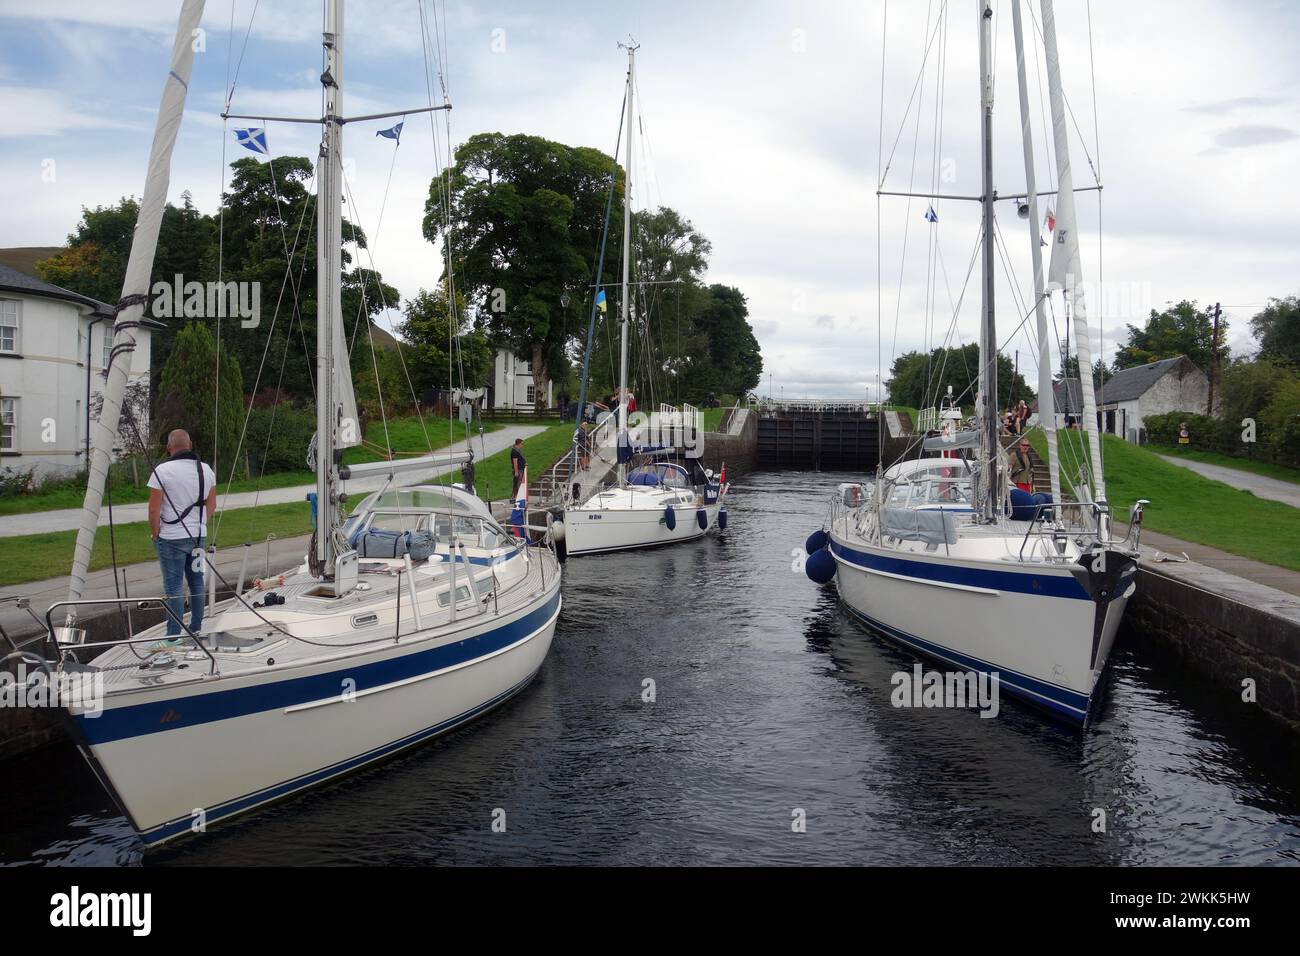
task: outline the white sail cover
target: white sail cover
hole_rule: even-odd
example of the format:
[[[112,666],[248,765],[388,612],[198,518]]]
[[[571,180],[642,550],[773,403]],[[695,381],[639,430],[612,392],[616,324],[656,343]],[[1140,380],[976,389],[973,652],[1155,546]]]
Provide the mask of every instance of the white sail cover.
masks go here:
[[[69,601],[81,598],[91,557],[112,450],[116,438],[134,345],[134,325],[142,317],[170,180],[171,156],[182,120],[195,51],[192,42],[203,15],[205,0],[185,0],[181,9],[154,134],[142,197],[123,284],[122,298],[134,301],[116,316],[113,333],[113,354],[103,394],[101,413],[94,428],[88,479],[69,583]]]
[[[341,424],[336,433],[335,447],[340,449],[360,445],[362,440],[348,350],[344,339],[343,324],[340,313],[333,322],[333,354],[336,358],[332,365],[333,381],[333,396],[340,410],[339,417]],[[369,321],[364,315],[359,321]]]

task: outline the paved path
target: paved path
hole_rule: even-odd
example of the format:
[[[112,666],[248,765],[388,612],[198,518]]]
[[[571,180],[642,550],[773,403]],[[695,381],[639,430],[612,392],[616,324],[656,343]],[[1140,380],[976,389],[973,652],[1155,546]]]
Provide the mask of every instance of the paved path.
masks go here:
[[[0,538],[77,529],[80,525],[81,509],[57,510],[5,516],[0,519]],[[307,493],[316,489],[313,484],[264,490],[260,492],[243,492],[219,496],[218,508],[243,508],[261,504],[271,504],[303,501]],[[472,439],[476,461],[509,448],[516,438],[528,438],[545,430],[543,425],[510,426],[485,434],[482,440]],[[113,514],[114,524],[147,521],[147,503],[114,505]],[[355,500],[360,494],[380,489],[388,479],[379,476],[347,482],[349,493]],[[457,469],[457,465],[434,469],[429,472],[396,476],[394,486],[401,486],[419,483]],[[467,444],[463,441],[434,453],[439,454],[465,450]],[[100,526],[107,526],[108,516],[106,507],[101,515]]]
[[[1146,529],[1142,533],[1142,562],[1157,570],[1164,565],[1156,560],[1157,554],[1174,558],[1180,563],[1184,553],[1191,561],[1237,577],[1280,590],[1300,597],[1300,572],[1268,564],[1211,547],[1186,541]],[[1127,532],[1127,527],[1116,521],[1116,536]]]
[[[1256,496],[1281,502],[1296,507],[1300,507],[1300,484],[1268,477],[1232,467],[1210,464],[1175,456],[1159,455],[1162,459],[1172,464],[1189,469],[1203,476],[1252,493]]]

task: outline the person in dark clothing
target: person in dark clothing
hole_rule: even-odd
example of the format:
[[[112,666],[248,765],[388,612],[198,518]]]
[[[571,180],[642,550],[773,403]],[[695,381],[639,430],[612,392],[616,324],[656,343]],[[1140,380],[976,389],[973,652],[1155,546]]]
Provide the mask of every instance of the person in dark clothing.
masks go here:
[[[514,445],[511,450],[510,456],[512,472],[512,487],[511,500],[517,500],[520,483],[524,478],[526,470],[526,460],[522,452],[523,438],[515,439]]]

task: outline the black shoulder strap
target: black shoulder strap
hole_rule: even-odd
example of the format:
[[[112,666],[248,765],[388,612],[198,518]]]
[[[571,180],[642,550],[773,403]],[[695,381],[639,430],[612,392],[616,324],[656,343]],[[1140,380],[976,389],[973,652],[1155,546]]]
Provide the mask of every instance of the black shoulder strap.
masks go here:
[[[186,507],[183,511],[179,511],[166,490],[160,474],[158,474],[155,466],[154,473],[164,494],[177,516],[173,519],[160,519],[163,523],[171,525],[180,524],[197,507],[201,507],[205,500],[205,485],[202,462],[195,458],[199,489],[198,500]],[[202,516],[200,515],[199,530],[203,529]]]

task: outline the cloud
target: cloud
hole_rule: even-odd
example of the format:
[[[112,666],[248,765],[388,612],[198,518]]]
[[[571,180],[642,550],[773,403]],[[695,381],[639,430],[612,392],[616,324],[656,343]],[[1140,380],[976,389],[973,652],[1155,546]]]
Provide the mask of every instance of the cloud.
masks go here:
[[[1244,124],[1220,130],[1214,137],[1215,147],[1221,149],[1234,149],[1287,142],[1300,138],[1300,135],[1293,130],[1278,126],[1259,124]]]
[[[4,122],[0,124],[0,139],[8,137],[50,137],[71,131],[90,129],[147,129],[151,122],[129,123],[104,111],[88,111],[73,105],[73,98],[59,91],[27,87],[0,86],[0,116],[4,116]]]
[[[1185,112],[1208,114],[1217,114],[1234,112],[1241,110],[1279,106],[1286,104],[1287,100],[1278,96],[1240,96],[1207,103],[1184,107]]]

